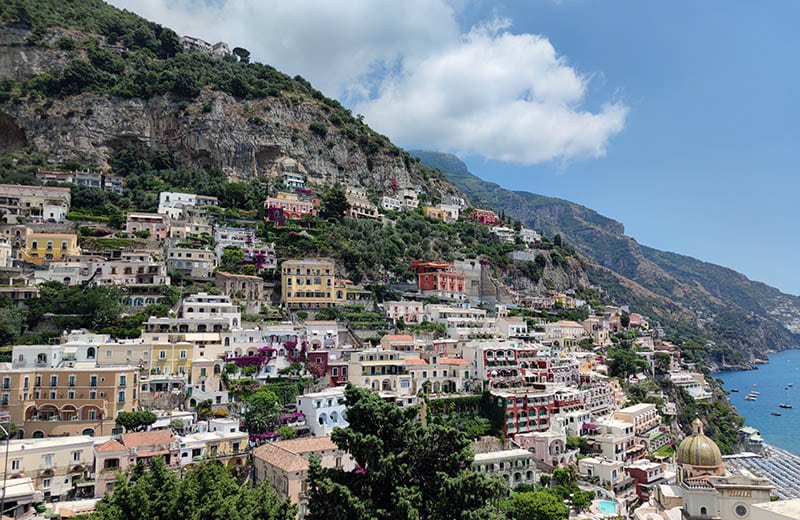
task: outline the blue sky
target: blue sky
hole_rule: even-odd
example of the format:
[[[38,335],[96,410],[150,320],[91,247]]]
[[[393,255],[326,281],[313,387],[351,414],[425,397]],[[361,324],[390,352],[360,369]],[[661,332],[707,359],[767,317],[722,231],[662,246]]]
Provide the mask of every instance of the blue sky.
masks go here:
[[[256,58],[291,74],[301,74],[325,92],[366,116],[366,121],[402,146],[450,151],[461,155],[474,174],[507,187],[572,200],[625,223],[627,233],[643,244],[724,265],[793,294],[800,294],[795,258],[800,254],[794,201],[800,191],[797,176],[800,103],[796,94],[800,73],[794,51],[800,47],[800,34],[793,26],[800,13],[800,4],[791,2],[685,1],[662,2],[581,0],[498,2],[475,0],[374,0],[267,2],[240,0],[111,0],[115,3],[186,34],[248,47]]]

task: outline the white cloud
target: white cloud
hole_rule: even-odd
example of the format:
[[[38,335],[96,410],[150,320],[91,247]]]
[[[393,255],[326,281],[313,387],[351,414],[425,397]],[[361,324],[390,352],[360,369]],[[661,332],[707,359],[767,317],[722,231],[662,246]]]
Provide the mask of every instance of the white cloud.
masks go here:
[[[619,102],[604,104],[596,114],[581,108],[589,81],[566,64],[546,38],[528,34],[516,35],[507,31],[508,23],[493,21],[490,25],[474,28],[457,43],[430,55],[415,67],[385,79],[376,98],[361,103],[357,108],[374,127],[402,143],[436,149],[445,149],[506,161],[530,164],[581,157],[604,156],[608,139],[623,129],[627,108]]]
[[[240,0],[109,0],[114,6],[127,9],[177,31],[213,42],[221,40],[250,50],[254,59],[269,64],[290,75],[301,74],[323,92],[345,101],[357,99],[375,88],[371,73],[377,69],[397,67],[400,63],[420,55],[427,49],[438,48],[457,37],[459,32],[453,8],[443,0],[389,0],[377,2],[370,0],[300,0],[282,1]]]
[[[569,66],[544,36],[511,33],[508,19],[494,18],[463,34],[457,21],[462,8],[454,0],[338,1],[299,0],[269,3],[253,0],[110,0],[114,5],[127,8],[185,34],[248,48],[256,60],[266,62],[291,75],[301,74],[328,95],[334,96],[364,115],[372,126],[402,145],[480,155],[493,159],[528,164],[605,155],[608,140],[623,129],[628,107],[618,101],[609,101],[593,112],[584,107],[590,79]]]

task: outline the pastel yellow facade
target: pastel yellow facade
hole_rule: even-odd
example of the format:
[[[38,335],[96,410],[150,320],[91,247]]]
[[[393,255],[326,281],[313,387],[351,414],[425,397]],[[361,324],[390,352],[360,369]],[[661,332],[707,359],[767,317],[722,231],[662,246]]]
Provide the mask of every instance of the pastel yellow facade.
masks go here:
[[[173,376],[183,376],[191,372],[191,364],[194,353],[194,344],[189,342],[165,343],[153,343],[150,364],[150,371],[152,374]]]
[[[38,265],[53,261],[63,261],[69,256],[81,254],[76,234],[48,233],[27,233],[25,240],[25,245],[24,249],[20,251],[20,258],[25,261]]]
[[[294,259],[285,261],[281,266],[282,298],[283,304],[290,308],[322,308],[329,307],[346,302],[347,295],[344,285],[336,282],[335,273],[335,265],[333,261],[328,259]]]

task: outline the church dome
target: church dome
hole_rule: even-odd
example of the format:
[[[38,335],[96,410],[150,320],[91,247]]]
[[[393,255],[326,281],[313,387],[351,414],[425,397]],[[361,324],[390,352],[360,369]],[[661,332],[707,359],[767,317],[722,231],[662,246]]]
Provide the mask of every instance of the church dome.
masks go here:
[[[683,439],[678,447],[675,460],[677,464],[704,467],[717,467],[722,466],[722,458],[720,450],[716,443],[710,438],[703,433],[703,426],[701,420],[697,419],[693,422],[693,434]]]

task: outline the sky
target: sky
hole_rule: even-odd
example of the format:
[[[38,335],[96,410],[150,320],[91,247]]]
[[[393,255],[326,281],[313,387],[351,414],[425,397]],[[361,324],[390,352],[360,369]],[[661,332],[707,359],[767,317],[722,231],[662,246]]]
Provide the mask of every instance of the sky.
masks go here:
[[[797,208],[800,180],[795,172],[800,154],[800,63],[794,53],[800,46],[800,31],[796,31],[800,1],[761,2],[726,0],[652,2],[612,0],[286,0],[110,0],[114,4],[186,34],[249,49],[254,60],[270,64],[291,75],[300,74],[328,96],[336,98],[401,147],[452,152],[464,159],[472,173],[506,187],[574,201],[625,224],[626,233],[645,245],[724,265],[792,294],[800,294],[795,258],[800,258]]]

